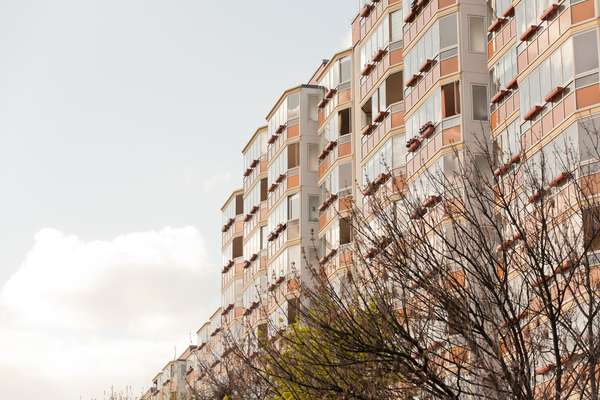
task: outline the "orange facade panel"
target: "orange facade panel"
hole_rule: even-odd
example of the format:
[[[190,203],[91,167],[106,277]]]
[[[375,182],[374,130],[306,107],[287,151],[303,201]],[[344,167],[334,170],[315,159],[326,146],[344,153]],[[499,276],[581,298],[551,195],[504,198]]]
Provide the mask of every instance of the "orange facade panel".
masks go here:
[[[299,126],[300,128],[299,124],[296,124],[296,125],[288,127],[287,130],[287,137],[288,139],[292,139],[298,137],[299,137],[300,133]]]
[[[593,105],[600,103],[600,88],[599,84],[594,84],[589,86],[581,88],[576,90],[576,104],[578,109],[584,108]]]
[[[351,89],[343,89],[345,90],[340,90],[338,93],[338,104],[342,104],[351,101],[352,96]]]
[[[442,60],[440,70],[441,76],[449,75],[458,71],[458,58],[457,56],[444,60]]]
[[[350,155],[352,152],[352,146],[351,142],[347,142],[349,143],[343,143],[338,146],[338,157],[344,157]]]
[[[289,176],[287,179],[287,188],[290,189],[298,188],[300,185],[300,179],[299,175],[294,175],[296,176]]]
[[[571,6],[571,20],[572,24],[576,24],[580,22],[585,21],[594,17],[595,15],[594,4],[593,0],[588,0],[575,4]]]

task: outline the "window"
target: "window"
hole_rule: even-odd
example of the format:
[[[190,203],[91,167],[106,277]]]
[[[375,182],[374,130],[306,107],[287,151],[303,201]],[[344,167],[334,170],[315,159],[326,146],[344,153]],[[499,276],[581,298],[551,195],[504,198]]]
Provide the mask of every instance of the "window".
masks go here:
[[[442,117],[445,118],[460,114],[460,103],[459,86],[459,82],[458,81],[442,86]]]
[[[351,64],[351,59],[350,57],[346,57],[342,59],[341,59],[339,63],[340,63],[340,83],[345,83],[350,82],[351,78],[352,71],[351,70],[352,65]]]
[[[260,229],[260,249],[262,250],[266,248],[266,239],[267,235],[266,232],[267,226],[261,226]]]
[[[291,220],[290,221],[299,219],[300,213],[300,195],[297,193],[288,197],[288,220]]]
[[[309,213],[309,222],[318,222],[319,220],[319,209],[318,211],[320,204],[320,196],[314,195],[309,195],[308,201]]]
[[[236,209],[236,215],[240,215],[244,213],[244,202],[243,195],[241,194],[239,195],[237,195],[235,199]]]
[[[266,201],[268,196],[268,178],[264,178],[261,180],[260,187],[260,201]]]
[[[351,133],[351,108],[350,108],[340,111],[338,116],[339,118],[339,135],[342,136]]]
[[[487,121],[488,117],[487,112],[487,106],[488,102],[487,97],[487,87],[482,85],[473,85],[472,88],[473,112],[473,120],[480,121]]]
[[[395,104],[403,99],[403,76],[402,72],[398,72],[391,75],[386,79],[385,86],[387,103],[386,105],[388,108],[391,104]]]
[[[243,256],[243,237],[237,237],[233,239],[232,254],[232,258],[235,259]]]
[[[319,153],[319,148],[318,144],[313,143],[309,143],[308,146],[308,167],[310,171],[314,172],[318,171],[319,167],[319,159],[318,161]]]
[[[288,145],[288,169],[291,169],[299,166],[299,143],[295,143]]]
[[[440,19],[439,24],[440,49],[444,49],[455,45],[458,43],[457,36],[457,17],[455,13],[451,15],[447,16]]]
[[[290,94],[287,99],[288,116],[287,114],[288,121],[289,120],[291,120],[295,118],[299,117],[299,109],[300,97],[299,93],[293,93],[295,94]]]
[[[352,184],[352,163],[346,163],[339,166],[339,183],[338,187],[340,191],[347,188],[350,188]]]
[[[345,218],[341,218],[339,224],[340,222],[340,236],[339,241],[340,245],[342,245],[350,243],[352,239],[351,227],[351,223]]]
[[[479,53],[483,53],[485,50],[485,41],[486,35],[484,25],[484,18],[480,16],[468,16],[469,24],[469,50],[473,52]]]
[[[392,43],[400,41],[403,39],[403,22],[402,9],[390,13],[390,40]]]
[[[584,239],[584,245],[588,247],[588,251],[595,251],[600,250],[600,207],[593,207],[587,209],[583,211]]]
[[[372,117],[373,119],[372,110],[372,101],[368,101],[361,107],[362,113],[362,126],[364,127],[372,123]]]
[[[598,68],[597,32],[595,30],[587,32],[580,35],[574,36],[573,41],[574,53],[575,75],[578,76],[587,72],[590,72]]]

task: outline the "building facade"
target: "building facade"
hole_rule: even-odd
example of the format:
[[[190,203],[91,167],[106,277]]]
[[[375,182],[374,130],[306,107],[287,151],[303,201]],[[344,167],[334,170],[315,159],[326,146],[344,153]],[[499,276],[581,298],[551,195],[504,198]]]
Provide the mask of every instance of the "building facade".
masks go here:
[[[558,191],[565,172],[549,150],[575,142],[583,167],[579,169],[580,177],[593,180],[600,169],[591,156],[581,120],[596,121],[600,108],[597,1],[501,0],[361,0],[352,26],[352,46],[323,61],[305,84],[285,90],[267,113],[265,125],[255,130],[243,148],[242,189],[232,192],[222,208],[222,305],[198,331],[197,347],[168,365],[158,374],[146,396],[155,400],[169,398],[173,385],[183,371],[196,389],[209,384],[205,366],[218,376],[220,360],[227,354],[227,334],[237,339],[272,335],[296,320],[300,282],[309,283],[313,272],[306,269],[305,259],[320,265],[335,287],[344,286],[344,268],[352,262],[352,233],[347,218],[350,201],[368,208],[369,198],[382,189],[411,191],[422,203],[409,218],[417,219],[436,212],[436,202],[443,194],[426,177],[440,173],[451,177],[467,153],[477,155],[491,149],[496,156],[498,178],[518,162],[538,163],[543,154],[548,159],[546,175]],[[529,198],[536,193],[522,193]],[[183,392],[176,399],[187,398]]]

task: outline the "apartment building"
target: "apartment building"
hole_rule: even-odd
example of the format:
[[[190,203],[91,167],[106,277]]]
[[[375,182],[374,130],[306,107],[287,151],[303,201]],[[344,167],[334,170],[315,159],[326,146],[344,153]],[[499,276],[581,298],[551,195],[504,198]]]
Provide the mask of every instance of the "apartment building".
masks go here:
[[[562,191],[565,180],[564,160],[555,160],[556,150],[575,143],[581,165],[577,170],[578,177],[598,183],[599,163],[591,158],[588,124],[600,127],[600,106],[597,3],[592,0],[552,2],[548,0],[412,0],[361,0],[352,26],[352,47],[341,51],[319,65],[307,84],[285,89],[266,116],[266,125],[255,130],[243,148],[243,186],[228,197],[222,209],[222,305],[198,331],[198,347],[191,353],[218,375],[220,359],[227,350],[223,338],[230,332],[239,337],[271,336],[295,320],[299,283],[309,283],[312,275],[304,260],[317,261],[337,288],[344,284],[344,268],[352,262],[352,233],[346,217],[350,198],[368,210],[369,198],[381,190],[410,190],[423,204],[409,217],[416,219],[435,214],[442,195],[438,186],[432,185],[428,177],[440,173],[450,177],[467,151],[473,156],[492,148],[497,157],[499,177],[517,163],[525,162],[539,165],[542,156],[546,158],[544,174],[552,191]],[[168,367],[156,376],[150,392],[152,400],[162,399],[173,375]],[[197,388],[208,384],[206,373],[199,369],[192,374]],[[535,198],[535,193],[522,193],[526,199]],[[187,372],[194,368],[193,362],[186,363]]]
[[[267,198],[267,271],[268,293],[266,299],[266,314],[269,321],[269,335],[273,335],[295,320],[298,295],[299,282],[309,283],[313,274],[306,267],[305,259],[316,260],[317,254],[314,243],[317,237],[319,220],[318,209],[320,202],[318,181],[319,165],[318,106],[323,97],[323,88],[315,85],[305,84],[285,90],[266,117],[268,129],[267,134],[268,191]]]

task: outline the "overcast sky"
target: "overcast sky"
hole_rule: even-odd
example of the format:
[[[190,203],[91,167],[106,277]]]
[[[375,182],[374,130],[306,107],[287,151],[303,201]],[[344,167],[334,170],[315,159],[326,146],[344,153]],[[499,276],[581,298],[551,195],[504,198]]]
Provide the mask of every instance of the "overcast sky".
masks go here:
[[[180,352],[219,301],[219,209],[228,192],[241,184],[241,149],[284,89],[306,81],[322,59],[349,45],[350,24],[357,7],[355,0],[259,0],[253,1],[155,0],[0,0],[0,370],[3,398],[57,400],[103,398],[103,390],[131,385],[139,392],[176,351]]]

